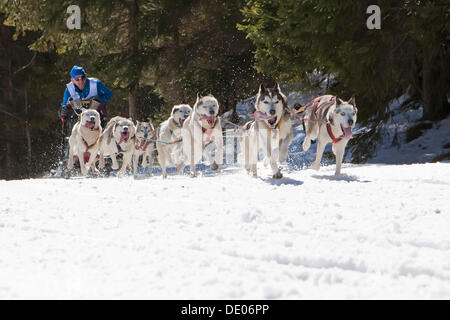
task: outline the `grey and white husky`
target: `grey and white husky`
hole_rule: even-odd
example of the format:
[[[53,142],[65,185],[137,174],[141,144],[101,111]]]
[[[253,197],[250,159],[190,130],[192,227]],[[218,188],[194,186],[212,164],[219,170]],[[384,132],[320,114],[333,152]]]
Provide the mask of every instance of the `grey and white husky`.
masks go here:
[[[133,166],[134,178],[137,178],[137,174],[139,157],[142,156],[141,166],[145,168],[148,166],[149,170],[148,176],[152,176],[153,159],[153,153],[156,149],[154,140],[156,136],[154,128],[151,121],[145,122],[136,121],[136,125],[135,142],[133,156]]]
[[[316,158],[311,167],[315,170],[320,170],[320,163],[325,147],[328,143],[332,143],[332,150],[336,157],[336,164],[335,175],[341,174],[340,173],[345,148],[352,135],[352,130],[356,124],[357,116],[357,110],[354,95],[349,101],[344,101],[335,96],[329,95],[324,95],[316,98],[310,102],[305,107],[305,122],[306,136],[302,146],[305,151],[309,149],[312,140],[318,138]]]
[[[278,84],[273,88],[268,89],[261,85],[256,97],[255,108],[255,120],[247,123],[243,129],[243,134],[240,140],[241,144],[241,156],[244,160],[246,170],[257,177],[257,167],[258,155],[262,154],[270,164],[274,179],[279,179],[283,176],[279,165],[286,162],[288,152],[288,148],[293,138],[293,132],[291,118],[291,111],[288,106],[286,96],[282,93]]]

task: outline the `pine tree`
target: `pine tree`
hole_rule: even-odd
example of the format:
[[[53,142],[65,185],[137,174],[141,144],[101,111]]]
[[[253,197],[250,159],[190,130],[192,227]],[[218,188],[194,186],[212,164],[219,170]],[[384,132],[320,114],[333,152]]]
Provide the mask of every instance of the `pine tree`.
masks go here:
[[[443,116],[449,112],[446,94],[449,93],[448,55],[447,55],[449,19],[448,3],[444,1],[379,1],[382,18],[381,30],[369,30],[366,26],[366,8],[372,3],[368,1],[252,0],[247,2],[243,10],[245,18],[240,27],[254,43],[257,48],[255,53],[258,70],[281,80],[292,81],[307,80],[307,74],[316,71],[338,75],[340,86],[334,89],[341,95],[357,94],[363,117],[367,120],[371,114],[382,115],[388,101],[409,89],[416,92],[424,107],[424,118],[435,119]]]

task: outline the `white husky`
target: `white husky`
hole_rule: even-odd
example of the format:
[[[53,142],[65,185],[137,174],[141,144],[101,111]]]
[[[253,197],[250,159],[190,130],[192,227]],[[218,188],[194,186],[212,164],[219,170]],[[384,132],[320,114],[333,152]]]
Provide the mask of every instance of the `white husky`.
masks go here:
[[[70,171],[73,167],[73,157],[75,154],[78,158],[80,163],[80,167],[82,175],[86,175],[90,167],[97,173],[98,171],[95,167],[95,163],[99,147],[98,139],[102,133],[102,129],[100,125],[100,114],[95,110],[86,109],[82,111],[79,122],[74,125],[69,141],[70,149],[69,148],[68,168]]]
[[[195,164],[201,161],[203,154],[206,154],[210,164],[211,169],[217,171],[223,162],[223,138],[220,117],[218,116],[219,106],[217,99],[211,95],[202,97],[198,96],[193,108],[193,112],[185,121],[183,125],[182,135],[183,143],[183,153],[190,166],[191,176],[196,177]],[[211,153],[214,144],[216,148],[214,158]]]
[[[135,147],[135,126],[131,119],[128,119],[118,116],[111,118],[99,140],[100,146],[100,152],[99,167],[104,168],[105,163],[104,156],[110,156],[112,161],[112,169],[117,170],[119,167],[116,156],[117,154],[122,153],[123,155],[123,161],[117,177],[122,177],[127,167],[131,165],[131,161]]]
[[[177,174],[181,174],[185,165],[182,146],[182,133],[181,133],[183,124],[186,119],[191,113],[192,109],[189,105],[183,104],[173,106],[170,118],[158,126],[157,135],[158,141],[156,145],[158,152],[158,160],[162,170],[162,174],[163,178],[167,178],[166,166],[170,165],[176,165]]]
[[[243,137],[241,140],[241,152],[245,158],[245,168],[255,176],[257,175],[257,163],[259,153],[262,153],[270,163],[274,179],[278,179],[282,178],[282,174],[278,164],[285,163],[288,153],[288,148],[293,138],[293,132],[291,118],[291,112],[287,104],[287,98],[281,91],[278,84],[273,89],[266,89],[262,84],[256,97],[255,108],[255,120],[246,124],[243,131]]]
[[[320,163],[325,147],[329,143],[333,143],[332,150],[336,157],[336,166],[335,175],[341,174],[340,173],[345,148],[352,135],[352,130],[356,124],[357,114],[357,110],[354,95],[350,100],[345,102],[337,97],[330,95],[326,95],[315,98],[305,106],[305,122],[306,136],[303,145],[304,151],[308,150],[311,144],[311,140],[318,138],[316,158],[311,167],[315,170],[320,170]]]

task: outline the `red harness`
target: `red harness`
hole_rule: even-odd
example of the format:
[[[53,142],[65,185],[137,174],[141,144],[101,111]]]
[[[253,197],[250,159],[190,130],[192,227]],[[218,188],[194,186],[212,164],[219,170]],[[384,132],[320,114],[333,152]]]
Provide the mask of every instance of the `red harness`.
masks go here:
[[[147,142],[146,141],[142,147],[141,147],[142,143],[141,144],[141,145],[135,144],[135,148],[138,152],[141,148],[142,150],[143,152],[147,152],[146,151],[147,146],[150,144],[150,141]]]
[[[313,111],[317,119],[317,113],[320,108],[334,102],[336,98],[335,96],[331,96],[329,100],[321,105],[319,103],[323,97],[324,96],[320,96],[314,99],[304,106],[305,109],[309,108],[313,108]],[[326,122],[327,131],[328,133],[333,142],[333,143],[337,143],[342,140],[345,136],[345,133],[340,136],[336,138],[333,133],[332,130],[330,122]],[[304,120],[312,122],[320,122],[318,121],[311,120],[295,115],[298,117]]]
[[[214,137],[211,137],[212,132],[215,127],[217,123],[217,119],[216,119],[212,127],[208,129],[203,127],[202,125],[202,132],[207,134],[206,143],[208,143],[214,140]]]
[[[344,134],[337,138],[334,135],[331,128],[331,125],[328,121],[327,126],[327,131],[329,135],[333,142],[333,143],[337,143],[343,139],[345,135]]]

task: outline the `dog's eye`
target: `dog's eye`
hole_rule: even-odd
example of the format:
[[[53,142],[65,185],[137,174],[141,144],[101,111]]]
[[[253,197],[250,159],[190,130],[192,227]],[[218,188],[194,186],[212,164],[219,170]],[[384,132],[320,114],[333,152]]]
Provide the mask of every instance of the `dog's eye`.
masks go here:
[[[345,113],[343,112],[340,114],[343,116],[345,116]]]
[[[269,102],[268,101],[264,101],[265,104],[269,104]]]

